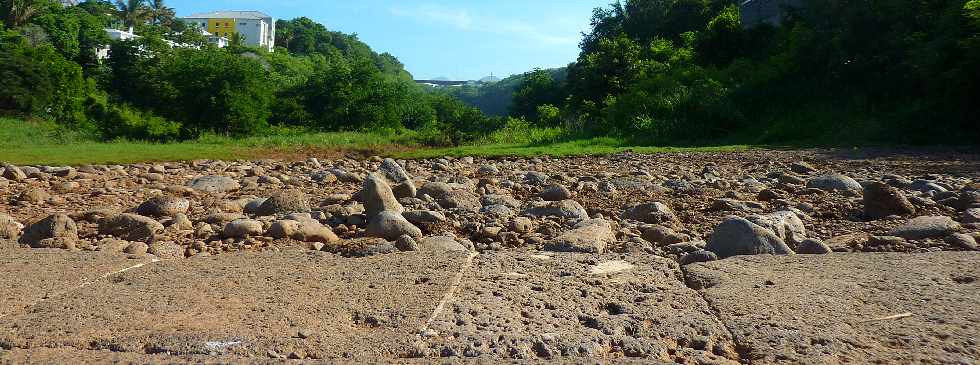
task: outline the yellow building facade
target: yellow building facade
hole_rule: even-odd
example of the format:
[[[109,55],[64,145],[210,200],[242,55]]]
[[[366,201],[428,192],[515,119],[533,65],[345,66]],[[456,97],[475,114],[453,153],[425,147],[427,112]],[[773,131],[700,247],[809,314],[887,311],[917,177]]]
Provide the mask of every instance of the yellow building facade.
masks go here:
[[[230,38],[236,33],[236,19],[222,19],[208,19],[208,24],[207,31],[215,35],[223,37]]]

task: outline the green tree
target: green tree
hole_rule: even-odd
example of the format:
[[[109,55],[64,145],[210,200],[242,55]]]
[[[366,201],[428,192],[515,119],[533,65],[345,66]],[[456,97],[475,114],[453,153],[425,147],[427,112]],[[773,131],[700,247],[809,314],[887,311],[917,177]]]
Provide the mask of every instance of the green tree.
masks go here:
[[[152,24],[159,25],[166,27],[170,27],[175,22],[176,14],[174,9],[166,6],[163,0],[150,0],[146,11],[147,11]]]
[[[510,115],[512,116],[553,126],[558,119],[556,118],[548,118],[548,120],[539,119],[538,106],[545,105],[550,105],[553,107],[557,105],[562,105],[567,95],[563,84],[555,80],[552,74],[549,70],[536,69],[533,71],[525,74],[523,80],[518,86],[513,95],[513,103],[510,109]]]
[[[0,17],[8,28],[15,28],[28,23],[31,18],[51,6],[50,2],[43,0],[0,0]]]
[[[151,12],[147,5],[145,0],[116,0],[116,6],[118,10],[118,15],[126,27],[134,27],[145,24],[151,18]]]
[[[0,109],[21,114],[52,119],[70,125],[80,125],[86,122],[84,111],[84,102],[92,87],[83,78],[81,68],[76,64],[67,60],[50,45],[33,46],[22,36],[12,31],[4,31],[0,36],[0,76],[4,86],[0,90]]]

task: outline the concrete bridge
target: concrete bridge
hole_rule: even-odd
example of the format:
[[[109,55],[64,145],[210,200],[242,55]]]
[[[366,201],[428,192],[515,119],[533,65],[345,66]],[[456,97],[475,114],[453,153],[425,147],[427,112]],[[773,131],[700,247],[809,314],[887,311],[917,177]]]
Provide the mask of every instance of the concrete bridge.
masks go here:
[[[415,80],[416,83],[421,84],[427,84],[437,86],[461,86],[466,84],[471,81],[461,81],[439,80]]]

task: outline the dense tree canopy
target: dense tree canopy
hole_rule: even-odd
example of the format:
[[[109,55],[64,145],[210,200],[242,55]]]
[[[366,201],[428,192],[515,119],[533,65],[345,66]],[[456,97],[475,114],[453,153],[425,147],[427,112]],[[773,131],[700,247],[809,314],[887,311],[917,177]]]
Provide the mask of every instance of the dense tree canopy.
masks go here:
[[[942,0],[841,2],[830,0],[805,0],[800,8],[788,10],[779,26],[764,24],[752,28],[742,25],[738,2],[725,0],[627,0],[594,11],[592,30],[583,38],[580,57],[571,65],[561,114],[579,130],[594,133],[617,133],[661,144],[742,136],[756,142],[816,139],[835,140],[839,137],[894,143],[927,143],[937,141],[975,142],[980,128],[976,128],[978,85],[978,0]],[[528,116],[534,105],[552,105],[555,98],[515,95],[520,115]]]
[[[476,138],[494,124],[475,108],[424,91],[393,55],[376,53],[355,36],[336,32],[305,18],[278,21],[279,48],[272,52],[235,43],[223,50],[209,44],[198,29],[174,17],[174,11],[162,1],[127,0],[121,1],[90,0],[69,8],[48,0],[2,0],[3,20],[12,27],[0,40],[0,57],[5,67],[0,71],[9,86],[0,91],[0,110],[45,118],[84,127],[106,138],[121,137],[164,140],[194,137],[206,133],[245,135],[267,132],[272,124],[314,131],[360,130],[400,131],[408,128],[426,130],[437,143],[458,143]],[[109,26],[133,26],[141,37],[133,40],[110,42],[102,29]],[[97,60],[96,51],[110,46],[108,59]]]

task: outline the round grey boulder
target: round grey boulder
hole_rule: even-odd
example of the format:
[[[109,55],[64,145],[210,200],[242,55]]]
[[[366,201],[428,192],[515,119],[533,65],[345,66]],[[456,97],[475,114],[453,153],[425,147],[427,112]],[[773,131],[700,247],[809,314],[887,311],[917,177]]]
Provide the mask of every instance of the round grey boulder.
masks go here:
[[[772,232],[743,218],[735,217],[730,217],[718,226],[717,226],[709,239],[706,249],[715,253],[721,258],[726,258],[739,255],[778,254],[795,254],[778,236]]]
[[[190,202],[186,199],[169,196],[158,196],[150,199],[143,203],[135,209],[135,213],[140,215],[152,217],[171,217],[179,213],[185,213],[189,210]]]
[[[260,216],[271,216],[281,214],[310,212],[311,208],[307,197],[302,191],[294,189],[279,191],[261,204],[255,213]]]
[[[690,252],[682,255],[679,259],[679,263],[682,265],[687,265],[695,263],[715,261],[719,259],[718,255],[713,252],[705,250],[698,250],[696,251]]]
[[[812,178],[806,181],[806,187],[816,189],[827,191],[860,191],[864,188],[855,180],[847,176],[839,174],[832,174],[828,175],[824,175]]]
[[[195,190],[211,193],[223,193],[240,189],[240,184],[235,180],[229,177],[210,175],[195,178],[188,182],[187,186]]]
[[[262,223],[258,221],[249,219],[239,219],[228,223],[224,227],[222,232],[224,237],[229,238],[243,238],[251,236],[261,236],[264,232]]]
[[[564,186],[555,184],[557,185],[551,185],[545,188],[539,195],[539,197],[546,201],[558,201],[567,200],[572,198],[572,194],[570,190]]]
[[[28,226],[19,240],[19,243],[28,245],[37,248],[73,248],[75,242],[78,238],[78,230],[76,224],[71,218],[64,214],[54,214]]]
[[[935,237],[943,237],[960,230],[960,225],[951,218],[944,216],[923,216],[911,219],[904,225],[889,231],[888,235],[900,237],[913,240]]]
[[[653,202],[634,206],[626,210],[624,214],[626,218],[646,223],[666,225],[672,225],[677,219],[673,212],[671,210],[666,204],[659,202]]]
[[[163,233],[165,227],[157,221],[151,218],[135,214],[125,213],[104,218],[99,220],[98,227],[99,234],[110,235],[123,240],[130,241],[140,241],[145,242],[157,235]]]
[[[378,214],[371,218],[365,232],[367,236],[382,238],[391,241],[397,240],[401,235],[407,235],[416,238],[422,238],[422,231],[417,227],[413,225],[399,213],[395,212],[386,211]]]
[[[814,239],[806,239],[797,246],[796,252],[799,254],[828,254],[832,252],[831,248],[821,241]]]

